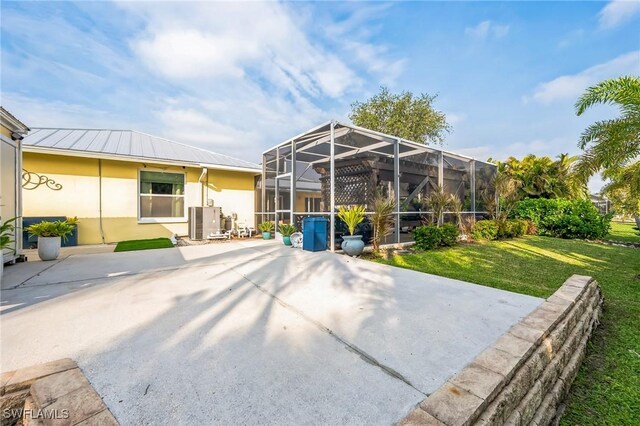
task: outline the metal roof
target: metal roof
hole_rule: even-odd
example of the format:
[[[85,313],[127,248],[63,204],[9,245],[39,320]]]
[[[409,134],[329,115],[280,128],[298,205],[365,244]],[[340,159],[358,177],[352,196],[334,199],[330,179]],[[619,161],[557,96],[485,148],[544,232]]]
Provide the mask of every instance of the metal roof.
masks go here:
[[[258,172],[262,169],[258,164],[191,146],[141,132],[129,130],[51,128],[50,128],[32,128],[31,132],[23,140],[24,151],[37,151],[61,154],[82,155],[97,157],[120,158],[124,160],[135,160],[164,163],[177,163],[200,167],[235,169]]]

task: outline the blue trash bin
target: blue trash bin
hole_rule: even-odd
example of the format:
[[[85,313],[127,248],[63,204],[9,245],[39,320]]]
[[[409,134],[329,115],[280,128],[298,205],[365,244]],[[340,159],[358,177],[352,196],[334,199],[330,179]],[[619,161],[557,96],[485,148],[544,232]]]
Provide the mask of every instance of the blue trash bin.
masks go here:
[[[327,219],[323,217],[308,217],[303,219],[303,250],[315,252],[316,251],[325,251],[327,248]]]

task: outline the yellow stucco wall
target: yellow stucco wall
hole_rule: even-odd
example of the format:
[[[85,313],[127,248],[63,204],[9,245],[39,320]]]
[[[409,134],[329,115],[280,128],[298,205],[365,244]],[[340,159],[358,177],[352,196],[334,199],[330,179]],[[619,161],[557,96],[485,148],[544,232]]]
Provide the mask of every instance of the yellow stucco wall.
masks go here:
[[[298,190],[296,193],[296,199],[295,212],[305,212],[306,210],[305,198],[314,198],[321,199],[321,194],[317,192],[307,192]]]
[[[78,232],[80,245],[102,243],[100,228],[100,184],[98,159],[25,152],[23,156],[23,167],[28,171],[44,175],[62,185],[62,189],[56,192],[42,185],[34,190],[23,190],[23,213],[24,217],[37,216],[76,216],[80,219]],[[138,223],[138,170],[160,170],[186,173],[185,206],[201,206],[207,199],[205,187],[199,181],[202,168],[183,168],[178,166],[154,165],[123,161],[117,161],[102,159],[102,228],[106,242],[115,242],[125,240],[169,236],[173,234],[186,235],[188,231],[186,219],[178,222],[164,223]],[[246,173],[209,170],[209,198],[214,199],[215,206],[221,206],[225,215],[237,211],[239,220],[253,226],[254,218],[254,174]]]

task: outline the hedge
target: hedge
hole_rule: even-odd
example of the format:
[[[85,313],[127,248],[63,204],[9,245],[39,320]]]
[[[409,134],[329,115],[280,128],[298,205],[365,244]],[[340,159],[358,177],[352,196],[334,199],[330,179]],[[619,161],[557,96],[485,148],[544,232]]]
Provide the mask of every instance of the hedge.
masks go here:
[[[598,209],[589,200],[543,199],[526,199],[517,203],[512,213],[512,217],[530,220],[534,223],[538,230],[538,234],[548,236],[571,239],[575,238],[588,239],[597,239],[602,238],[609,232],[611,215],[601,215]]]
[[[442,226],[438,227],[434,225],[425,225],[417,227],[414,232],[414,237],[415,243],[414,248],[418,250],[428,250],[433,249],[439,246],[454,246],[460,233],[456,225],[450,224],[443,224]]]
[[[472,230],[471,235],[475,240],[490,240],[519,237],[526,234],[530,228],[529,224],[526,220],[516,219],[510,219],[502,221],[492,220],[481,220],[476,222]]]

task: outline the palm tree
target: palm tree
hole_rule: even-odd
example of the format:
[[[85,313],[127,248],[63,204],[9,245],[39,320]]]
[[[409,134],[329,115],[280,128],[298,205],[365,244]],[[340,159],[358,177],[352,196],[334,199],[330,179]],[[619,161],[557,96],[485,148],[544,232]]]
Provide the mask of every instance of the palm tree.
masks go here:
[[[603,169],[611,176],[616,175],[618,171],[626,166],[640,155],[640,77],[625,76],[614,79],[604,81],[588,89],[578,100],[575,105],[577,116],[581,115],[594,105],[603,104],[616,105],[620,111],[620,117],[613,119],[597,121],[591,125],[582,133],[578,146],[585,151],[575,166],[576,173],[584,183],[594,174]]]
[[[451,200],[449,193],[445,193],[443,186],[439,185],[425,198],[425,203],[427,207],[432,210],[436,223],[437,227],[440,227],[443,222],[443,214],[449,205]]]
[[[530,154],[519,160],[513,157],[508,158],[505,162],[497,162],[499,173],[503,173],[517,183],[517,198],[582,198],[586,195],[583,185],[574,177],[573,164],[578,157],[571,157],[567,154],[561,154],[556,161],[546,156],[540,157]]]
[[[604,187],[601,192],[613,200],[617,199],[621,211],[616,212],[623,215],[629,214],[634,216],[638,228],[640,228],[640,161],[636,161],[618,169],[606,171],[602,175],[610,180]]]
[[[395,223],[395,219],[393,213],[396,207],[395,200],[391,197],[386,197],[379,193],[376,196],[373,201],[373,212],[370,219],[373,229],[373,236],[372,243],[374,252],[379,252],[381,241],[393,231],[393,226]]]

